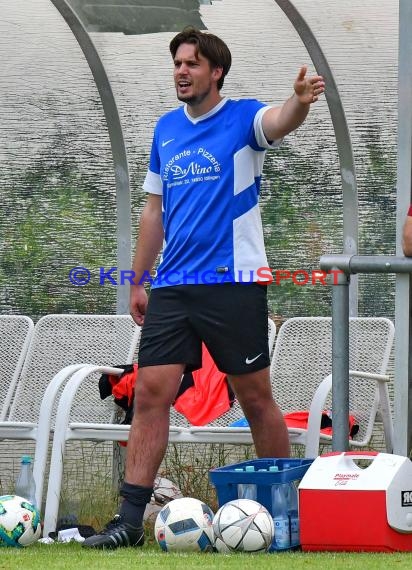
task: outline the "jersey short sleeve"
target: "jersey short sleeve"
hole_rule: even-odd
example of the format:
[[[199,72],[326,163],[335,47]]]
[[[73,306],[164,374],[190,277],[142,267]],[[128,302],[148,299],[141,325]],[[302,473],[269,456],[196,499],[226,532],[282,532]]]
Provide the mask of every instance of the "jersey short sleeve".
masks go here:
[[[143,184],[143,188],[146,192],[159,195],[162,195],[163,191],[162,181],[160,175],[160,160],[157,146],[156,141],[156,132],[155,132],[152,143],[149,165],[149,169],[148,170]]]
[[[265,106],[258,111],[255,116],[254,123],[255,134],[258,144],[263,148],[268,149],[273,148],[277,148],[281,143],[283,139],[278,139],[274,141],[267,141],[263,131],[262,122],[263,117],[264,113],[273,107]]]

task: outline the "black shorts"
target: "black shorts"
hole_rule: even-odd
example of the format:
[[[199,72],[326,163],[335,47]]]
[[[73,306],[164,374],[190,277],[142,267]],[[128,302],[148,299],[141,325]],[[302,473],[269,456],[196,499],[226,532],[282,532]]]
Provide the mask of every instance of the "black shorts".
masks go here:
[[[228,283],[212,285],[182,285],[157,288],[151,291],[143,328],[139,351],[139,367],[172,364],[185,364],[187,372],[202,367],[201,354],[201,342],[204,342],[220,371],[233,375],[244,374],[266,368],[269,364],[267,291],[266,286],[258,284],[239,284]]]

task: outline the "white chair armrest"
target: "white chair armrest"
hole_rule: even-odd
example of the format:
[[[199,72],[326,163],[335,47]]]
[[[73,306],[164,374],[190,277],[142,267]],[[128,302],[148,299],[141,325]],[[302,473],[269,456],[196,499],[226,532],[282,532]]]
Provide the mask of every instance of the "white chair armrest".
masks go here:
[[[42,399],[39,415],[38,429],[33,470],[33,474],[36,486],[36,503],[41,506],[42,499],[47,459],[49,438],[52,414],[57,395],[60,389],[66,382],[70,384],[71,378],[79,372],[82,376],[86,377],[96,367],[85,363],[66,366],[53,377],[46,390]],[[100,367],[106,371],[113,374],[121,373],[124,371],[116,368]],[[62,396],[66,392],[66,401],[70,400],[69,396],[71,389],[67,390],[63,390]],[[75,394],[74,390],[71,400],[72,401]]]
[[[307,433],[306,438],[305,457],[314,458],[318,455],[320,435],[321,418],[322,412],[324,409],[327,397],[332,387],[332,374],[330,374],[321,382],[316,390],[311,402],[309,412]]]
[[[61,429],[66,430],[69,422],[70,413],[73,401],[79,388],[84,381],[91,380],[89,376],[94,373],[120,375],[124,373],[124,369],[107,366],[88,365],[75,372],[69,380],[68,380],[59,400],[56,416],[55,432]]]
[[[317,457],[319,449],[321,419],[326,400],[332,388],[332,374],[330,374],[320,383],[313,396],[309,411],[308,425],[306,438],[305,457],[313,458]],[[392,422],[390,418],[389,399],[387,396],[387,384],[389,381],[389,376],[380,374],[349,370],[349,377],[353,376],[367,380],[371,380],[378,383],[384,428],[387,444],[392,445],[393,439],[393,429]]]

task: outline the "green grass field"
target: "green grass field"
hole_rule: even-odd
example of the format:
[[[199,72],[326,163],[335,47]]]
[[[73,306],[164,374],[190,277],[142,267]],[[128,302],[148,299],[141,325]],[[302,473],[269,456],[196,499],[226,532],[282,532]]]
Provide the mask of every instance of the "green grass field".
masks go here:
[[[173,554],[161,552],[157,546],[150,544],[140,549],[124,548],[113,551],[91,551],[83,549],[78,543],[60,544],[55,543],[50,545],[38,544],[22,549],[0,548],[0,570],[20,570],[24,568],[32,570],[43,570],[47,568],[74,570],[78,569],[91,570],[129,570],[145,568],[155,569],[184,568],[185,570],[198,569],[207,570],[217,568],[225,570],[265,570],[272,568],[277,570],[304,569],[324,569],[367,570],[388,568],[405,569],[412,567],[412,553],[331,553],[325,552],[317,553],[289,552],[253,555],[239,553],[227,555],[217,554]]]

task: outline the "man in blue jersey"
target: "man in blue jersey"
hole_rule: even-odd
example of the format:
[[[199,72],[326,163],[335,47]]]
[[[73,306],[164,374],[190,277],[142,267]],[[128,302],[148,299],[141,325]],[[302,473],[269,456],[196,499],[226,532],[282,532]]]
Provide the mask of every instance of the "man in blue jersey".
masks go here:
[[[300,125],[307,116],[310,106],[325,90],[322,76],[307,77],[305,65],[301,68],[295,81],[293,94],[281,107],[270,107],[257,100],[231,100],[221,96],[220,91],[231,65],[231,54],[225,43],[215,35],[187,27],[170,42],[170,49],[174,63],[174,79],[177,97],[184,105],[162,116],[156,125],[144,188],[148,193],[147,203],[142,213],[133,267],[135,284],[131,286],[130,312],[136,323],[143,326],[139,355],[139,376],[135,392],[135,412],[128,442],[125,479],[121,489],[122,502],[119,513],[101,533],[85,540],[84,546],[94,548],[116,548],[120,546],[141,546],[145,540],[142,525],[145,507],[152,495],[154,479],[166,451],[169,429],[169,411],[178,390],[183,372],[201,368],[201,342],[205,343],[219,369],[226,374],[250,425],[257,455],[261,457],[288,457],[290,452],[288,434],[281,411],[273,399],[269,375],[269,367],[266,286],[259,277],[259,269],[267,265],[258,200],[265,151],[278,145],[281,139]],[[152,286],[149,303],[144,285],[162,249],[162,257]]]

